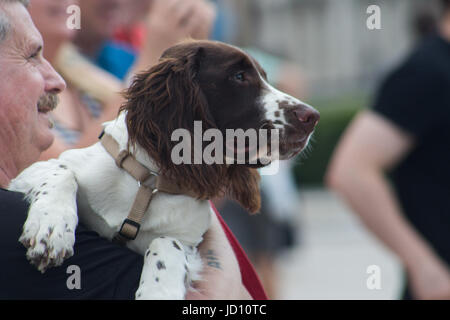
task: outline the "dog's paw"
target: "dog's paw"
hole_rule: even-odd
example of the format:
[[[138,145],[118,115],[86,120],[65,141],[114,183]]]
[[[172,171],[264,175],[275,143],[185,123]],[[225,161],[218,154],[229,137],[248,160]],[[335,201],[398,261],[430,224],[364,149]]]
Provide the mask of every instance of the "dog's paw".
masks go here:
[[[73,219],[74,213],[67,208],[57,213],[56,208],[51,208],[54,213],[46,212],[37,212],[31,207],[29,216],[24,226],[22,235],[19,240],[27,249],[27,259],[43,273],[50,267],[59,266],[68,258],[73,255],[73,248],[75,240],[75,229],[77,221]]]

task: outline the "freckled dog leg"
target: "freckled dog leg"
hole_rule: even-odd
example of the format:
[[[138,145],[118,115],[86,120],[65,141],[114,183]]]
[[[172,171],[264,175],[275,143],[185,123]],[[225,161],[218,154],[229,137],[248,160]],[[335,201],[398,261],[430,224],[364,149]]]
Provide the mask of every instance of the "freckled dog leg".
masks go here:
[[[188,280],[188,273],[187,261],[185,251],[181,243],[176,239],[168,237],[161,237],[153,240],[145,254],[143,272],[142,272],[140,285],[136,293],[136,300],[179,300],[184,299],[186,291],[186,283]]]
[[[27,169],[11,182],[9,190],[26,193],[26,199],[30,202],[30,206],[27,219],[23,228],[23,232],[19,240],[27,249],[27,257],[30,262],[38,267],[41,272],[45,272],[47,268],[61,265],[65,259],[73,255],[73,247],[75,240],[75,229],[78,223],[76,199],[77,183],[74,174],[68,167],[57,160],[46,162],[39,162]]]

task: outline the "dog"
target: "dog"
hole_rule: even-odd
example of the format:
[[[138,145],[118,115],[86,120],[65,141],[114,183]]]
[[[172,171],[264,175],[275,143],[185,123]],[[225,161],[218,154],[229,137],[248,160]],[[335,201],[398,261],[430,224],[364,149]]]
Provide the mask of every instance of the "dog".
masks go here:
[[[124,95],[126,101],[122,106],[117,119],[104,125],[104,134],[114,146],[112,152],[102,141],[84,149],[68,150],[57,159],[36,163],[22,172],[10,185],[8,189],[24,193],[31,205],[20,241],[27,249],[27,258],[43,272],[48,268],[61,265],[64,260],[72,255],[78,219],[104,237],[120,241],[133,250],[145,256],[140,285],[136,293],[136,299],[183,299],[192,282],[198,280],[202,265],[197,249],[210,225],[212,210],[209,200],[225,193],[253,213],[258,212],[260,204],[258,168],[264,166],[259,158],[255,163],[231,164],[227,163],[209,164],[174,164],[171,158],[175,144],[170,134],[181,127],[193,134],[195,121],[201,121],[204,130],[216,129],[225,134],[227,129],[254,129],[269,128],[279,133],[279,148],[276,156],[282,159],[290,158],[301,152],[308,143],[320,116],[316,110],[297,99],[279,91],[268,84],[265,72],[255,60],[239,48],[219,42],[190,40],[174,46],[165,51],[157,64],[148,70],[137,75]],[[122,168],[125,160],[137,166],[146,173],[145,179],[162,177],[171,187],[168,192],[144,186],[147,181],[141,181]],[[146,188],[149,201],[144,202],[142,222],[124,218],[133,206],[133,201],[142,188]],[[133,231],[135,237],[122,234],[125,227]],[[249,153],[247,148],[233,153]]]

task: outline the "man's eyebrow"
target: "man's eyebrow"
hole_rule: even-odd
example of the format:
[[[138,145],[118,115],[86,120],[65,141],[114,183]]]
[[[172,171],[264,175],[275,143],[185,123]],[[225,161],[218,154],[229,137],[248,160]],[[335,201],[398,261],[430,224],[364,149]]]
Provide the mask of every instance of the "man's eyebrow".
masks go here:
[[[41,54],[43,54],[43,44],[38,42],[32,42],[34,43],[29,43],[24,49],[23,54],[24,54],[26,58],[29,58],[31,56],[37,56]]]

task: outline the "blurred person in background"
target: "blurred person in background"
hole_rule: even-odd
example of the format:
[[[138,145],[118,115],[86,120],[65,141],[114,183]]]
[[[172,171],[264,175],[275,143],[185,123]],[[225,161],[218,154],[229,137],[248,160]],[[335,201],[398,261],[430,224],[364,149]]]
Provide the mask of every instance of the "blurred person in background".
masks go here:
[[[81,54],[88,58],[91,62],[105,70],[110,72],[122,79],[124,78],[124,74],[117,75],[114,71],[123,64],[130,65],[134,62],[134,57],[135,53],[131,47],[111,41],[114,31],[124,24],[129,17],[128,14],[129,5],[126,0],[79,0],[79,4],[82,15],[81,28],[74,39],[74,42]],[[113,70],[107,70],[104,65],[105,61],[104,55],[118,55],[118,62],[119,66],[110,66]],[[142,1],[146,3],[149,1]]]
[[[157,62],[164,50],[181,41],[188,38],[201,39],[207,39],[212,30],[215,18],[215,8],[209,1],[205,0],[100,0],[95,1],[89,0],[80,0],[80,7],[83,14],[82,28],[75,39],[75,43],[83,54],[91,59],[94,63],[122,80],[140,70],[145,70]]]
[[[450,203],[448,199],[450,192],[450,25],[450,0],[441,0],[444,8],[436,33],[425,38],[403,63],[389,74],[380,87],[372,109],[361,112],[347,130],[336,150],[327,175],[327,183],[347,201],[369,229],[379,237],[401,260],[406,270],[407,281],[403,299],[450,299]],[[390,173],[391,181],[385,176]]]

